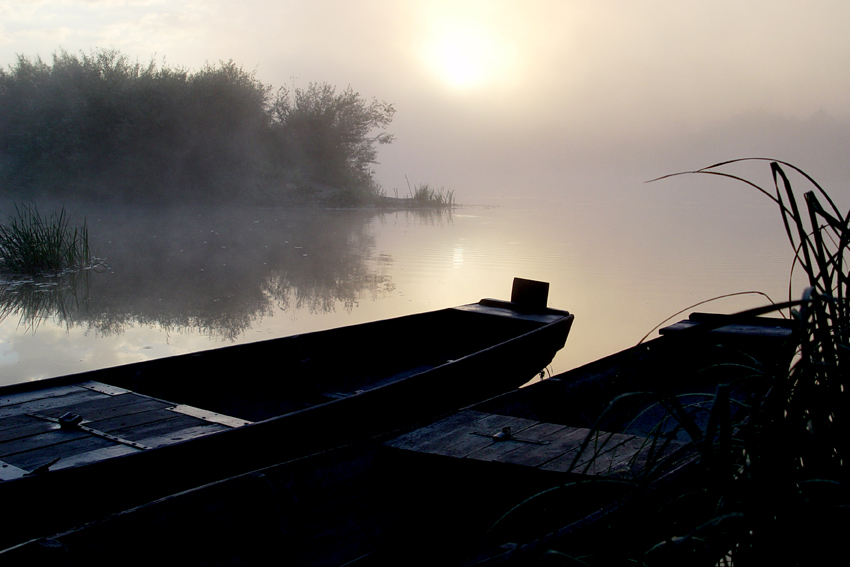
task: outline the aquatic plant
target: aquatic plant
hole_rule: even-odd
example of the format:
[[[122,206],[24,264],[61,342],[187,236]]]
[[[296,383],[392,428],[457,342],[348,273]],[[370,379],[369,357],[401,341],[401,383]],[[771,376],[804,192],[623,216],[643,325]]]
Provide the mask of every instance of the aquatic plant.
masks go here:
[[[409,198],[416,207],[445,208],[450,209],[454,207],[454,191],[443,188],[437,189],[432,188],[429,184],[423,184],[411,186],[408,179]]]
[[[54,274],[69,270],[84,268],[91,265],[92,259],[89,247],[87,226],[84,220],[82,227],[70,227],[68,216],[64,207],[57,213],[53,212],[48,216],[42,216],[35,205],[15,204],[15,215],[9,215],[7,224],[0,225],[0,270],[6,273],[31,275]]]
[[[761,192],[776,204],[795,256],[792,271],[803,270],[808,286],[798,297],[722,319],[711,319],[673,340],[688,340],[728,322],[782,311],[796,327],[787,364],[769,369],[754,361],[716,364],[701,370],[714,373],[717,391],[698,394],[651,391],[622,395],[611,401],[607,413],[619,413],[637,407],[631,421],[648,424],[644,444],[651,455],[638,476],[624,479],[589,479],[560,486],[521,502],[490,530],[490,541],[529,541],[529,533],[540,539],[532,552],[513,557],[514,564],[577,565],[639,564],[644,565],[816,565],[829,563],[843,552],[843,535],[850,526],[850,373],[850,323],[848,253],[850,238],[848,214],[842,214],[826,191],[808,174],[789,163],[759,158],[724,162],[689,173],[729,177]],[[655,483],[676,461],[663,450],[672,438],[686,439],[693,460],[673,482]],[[728,171],[730,165],[745,161],[769,161],[773,184],[772,190]],[[590,432],[573,463],[577,473],[599,463],[597,449],[607,441],[599,425]],[[740,380],[751,382],[759,377],[763,384],[748,404],[730,396],[730,384]],[[787,173],[792,171],[812,186],[800,204]],[[587,492],[607,490],[592,509],[575,512],[574,501],[587,501]],[[533,511],[547,508],[546,525]]]

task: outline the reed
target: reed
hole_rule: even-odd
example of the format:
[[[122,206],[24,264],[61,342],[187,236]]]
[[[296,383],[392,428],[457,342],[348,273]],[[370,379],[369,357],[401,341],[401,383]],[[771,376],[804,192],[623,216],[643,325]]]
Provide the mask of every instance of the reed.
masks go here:
[[[71,226],[64,206],[58,213],[54,212],[47,216],[42,216],[35,205],[15,204],[15,214],[9,216],[7,224],[0,225],[0,268],[4,273],[32,275],[55,274],[70,270],[80,269],[91,265],[92,259],[88,239],[88,233],[85,221],[81,227]]]
[[[644,565],[823,565],[842,552],[843,535],[850,525],[850,323],[848,253],[850,238],[848,214],[842,214],[827,192],[808,174],[789,163],[756,158],[724,162],[689,173],[731,178],[766,195],[777,207],[795,256],[792,269],[804,271],[807,287],[796,299],[789,281],[789,301],[740,313],[741,318],[781,312],[796,321],[795,354],[786,367],[762,368],[756,361],[711,367],[717,378],[716,392],[684,396],[655,391],[638,392],[613,399],[607,412],[620,412],[624,406],[641,407],[633,422],[655,416],[646,443],[660,449],[644,469],[643,477],[616,482],[619,493],[602,509],[577,519],[567,504],[589,489],[613,482],[605,479],[572,483],[531,498],[515,507],[490,530],[503,541],[518,541],[506,526],[516,525],[518,517],[526,533],[534,520],[527,511],[563,502],[562,519],[548,535],[548,543],[516,564],[575,565],[639,564]],[[662,446],[673,437],[686,438],[697,456],[696,466],[683,481],[661,489],[651,481],[670,467]],[[768,161],[773,185],[767,188],[728,171],[730,166],[741,161]],[[729,384],[736,379],[751,380],[760,374],[766,385],[748,407],[729,396]],[[587,438],[574,462],[575,470],[580,472],[606,438],[596,429]],[[792,171],[810,185],[799,200],[787,173]]]
[[[409,198],[416,207],[445,208],[451,209],[455,206],[454,195],[454,191],[443,188],[437,189],[432,188],[429,184],[423,184],[411,186],[408,179]]]

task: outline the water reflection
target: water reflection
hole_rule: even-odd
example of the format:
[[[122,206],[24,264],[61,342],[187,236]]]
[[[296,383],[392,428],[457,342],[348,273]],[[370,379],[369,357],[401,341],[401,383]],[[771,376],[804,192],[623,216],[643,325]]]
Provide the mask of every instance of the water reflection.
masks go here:
[[[354,309],[361,297],[377,298],[395,288],[388,270],[393,258],[385,254],[373,259],[374,234],[368,229],[375,213],[367,211],[289,211],[253,208],[220,210],[202,208],[86,212],[94,251],[107,259],[109,270],[104,273],[85,272],[49,282],[8,282],[0,287],[0,320],[18,316],[21,326],[35,332],[40,322],[50,318],[69,328],[81,328],[105,336],[119,335],[132,326],[156,326],[168,332],[193,332],[234,341],[259,319],[276,311],[305,310],[311,314]]]
[[[72,314],[86,307],[91,276],[91,270],[85,270],[52,277],[26,278],[16,277],[7,277],[0,279],[0,323],[8,317],[18,318],[18,327],[34,333],[41,322],[51,319],[70,321]]]
[[[165,211],[86,212],[96,254],[107,258],[111,271],[91,274],[87,297],[70,295],[58,317],[66,323],[43,322],[34,334],[17,327],[11,314],[0,325],[0,383],[11,383],[194,351],[388,318],[472,302],[484,297],[506,298],[514,276],[551,282],[549,305],[575,312],[577,320],[567,346],[553,360],[553,372],[566,370],[635,344],[660,321],[693,303],[733,292],[760,290],[780,301],[786,293],[791,251],[773,208],[761,201],[730,207],[709,192],[695,189],[687,207],[669,208],[670,195],[596,203],[593,199],[533,202],[523,197],[498,207],[463,207],[450,216],[413,212],[239,210],[213,211],[199,208]],[[740,296],[701,309],[730,312],[763,305],[763,296]]]

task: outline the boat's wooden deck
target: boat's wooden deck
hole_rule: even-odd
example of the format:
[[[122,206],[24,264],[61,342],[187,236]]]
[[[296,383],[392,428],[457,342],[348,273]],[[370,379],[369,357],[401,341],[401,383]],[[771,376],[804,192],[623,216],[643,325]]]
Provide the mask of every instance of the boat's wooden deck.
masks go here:
[[[48,466],[52,470],[98,461],[125,454],[154,448],[244,425],[247,421],[157,399],[98,382],[89,381],[77,384],[16,393],[0,398],[0,480],[9,480]],[[62,426],[60,418],[67,414],[77,415],[76,423]]]
[[[600,475],[618,477],[634,477],[644,470],[648,458],[658,459],[682,448],[685,444],[675,441],[654,443],[646,438],[632,435],[604,432],[596,432],[582,451],[582,445],[591,430],[471,410],[466,410],[440,421],[393,439],[384,445],[398,449],[465,459],[500,462],[543,470],[588,475]]]

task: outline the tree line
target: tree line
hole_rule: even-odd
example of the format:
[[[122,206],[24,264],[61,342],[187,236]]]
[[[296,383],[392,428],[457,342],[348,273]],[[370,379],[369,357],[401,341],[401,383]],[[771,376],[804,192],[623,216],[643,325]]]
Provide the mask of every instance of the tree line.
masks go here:
[[[355,199],[367,199],[380,193],[371,169],[377,158],[377,145],[393,141],[386,130],[394,115],[393,105],[375,99],[367,100],[349,87],[341,91],[325,83],[275,90],[232,61],[206,66],[196,72],[164,64],[135,62],[116,50],[99,50],[86,54],[55,53],[50,63],[20,55],[8,69],[0,69],[0,183],[6,194],[28,198],[44,196],[126,200],[283,203],[304,198],[313,182],[340,188]]]

